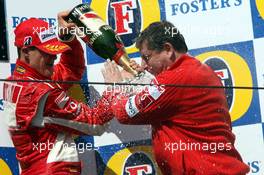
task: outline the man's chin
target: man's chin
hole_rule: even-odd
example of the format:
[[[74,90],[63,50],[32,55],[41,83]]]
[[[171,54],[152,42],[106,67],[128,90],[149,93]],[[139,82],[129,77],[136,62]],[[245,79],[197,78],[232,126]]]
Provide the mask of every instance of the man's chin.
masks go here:
[[[154,71],[149,71],[152,75],[156,76],[158,73]]]
[[[53,74],[53,71],[49,71],[51,72],[46,72],[44,76],[48,78],[51,78]]]

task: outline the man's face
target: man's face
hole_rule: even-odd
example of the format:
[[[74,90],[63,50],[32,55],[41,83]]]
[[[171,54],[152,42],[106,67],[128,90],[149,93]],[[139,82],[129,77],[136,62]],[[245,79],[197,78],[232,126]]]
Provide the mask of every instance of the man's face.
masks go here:
[[[142,63],[141,64],[145,69],[151,73],[151,74],[156,75],[167,69],[173,62],[171,60],[172,55],[172,51],[168,50],[165,49],[161,51],[153,50],[149,50],[148,48],[147,41],[144,41],[141,46],[140,51],[142,59]]]
[[[28,52],[29,58],[29,65],[36,70],[42,75],[47,77],[51,77],[53,73],[54,69],[54,61],[56,60],[57,56],[55,55],[51,55],[43,52],[37,49],[33,49],[35,50],[31,50]]]

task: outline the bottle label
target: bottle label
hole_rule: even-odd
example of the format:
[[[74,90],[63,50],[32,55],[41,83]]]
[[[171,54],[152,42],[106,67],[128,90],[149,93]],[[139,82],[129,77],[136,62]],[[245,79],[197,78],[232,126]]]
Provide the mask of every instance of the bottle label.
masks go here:
[[[91,33],[98,32],[100,28],[104,25],[106,25],[104,21],[98,16],[93,12],[88,12],[90,13],[86,13],[80,16],[79,20],[88,28],[89,28],[89,29]]]
[[[88,31],[83,31],[84,33],[85,34],[89,36],[86,36],[86,40],[89,40],[88,41],[89,45],[91,45],[92,47],[93,44],[97,39],[99,37],[103,34],[102,33],[100,30],[101,27],[106,25],[104,21],[95,13],[93,11],[89,11],[91,12],[85,13],[82,15],[81,15],[79,19],[86,27],[87,28],[83,29]]]

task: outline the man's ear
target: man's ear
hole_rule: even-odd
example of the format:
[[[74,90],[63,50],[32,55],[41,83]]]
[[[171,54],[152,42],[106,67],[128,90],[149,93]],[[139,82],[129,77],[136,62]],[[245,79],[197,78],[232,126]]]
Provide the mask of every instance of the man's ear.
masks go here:
[[[176,52],[172,44],[168,42],[167,41],[164,45],[164,50],[165,50],[167,54],[170,58],[171,61],[175,61],[176,57]]]
[[[164,44],[164,50],[168,52],[172,52],[173,51],[173,47],[171,43],[167,42]]]

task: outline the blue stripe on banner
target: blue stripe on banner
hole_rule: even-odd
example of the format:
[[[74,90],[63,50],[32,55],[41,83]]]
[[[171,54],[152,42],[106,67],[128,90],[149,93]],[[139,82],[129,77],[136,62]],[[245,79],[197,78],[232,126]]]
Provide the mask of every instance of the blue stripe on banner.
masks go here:
[[[83,3],[87,3],[90,4],[92,0],[82,0]]]
[[[12,175],[19,175],[19,169],[18,162],[16,158],[16,152],[15,148],[1,147],[0,148],[0,160],[2,159],[4,162],[4,164],[8,164],[7,165],[11,171],[12,173]],[[3,170],[2,167],[6,165],[0,165],[0,174],[2,175],[6,175],[2,173],[6,173],[8,172],[3,172],[1,171],[5,171],[7,170]]]
[[[131,58],[141,57],[141,54],[138,52],[134,53],[127,55]]]
[[[97,55],[92,49],[87,46],[86,47],[87,61],[88,65],[90,64],[94,64],[101,63],[105,62],[105,60]]]
[[[253,0],[250,1],[251,6],[252,18],[252,22],[254,34],[254,38],[259,38],[264,37],[264,31],[263,33],[264,27],[264,16],[260,14],[260,9],[257,8],[257,4],[256,6],[257,1]],[[262,3],[260,0],[258,3]],[[263,6],[262,8],[264,8]]]
[[[166,20],[166,14],[165,1],[163,0],[159,0],[160,10],[161,20]]]
[[[12,63],[14,64],[11,64],[11,72],[10,73],[12,74],[15,68],[16,64]]]
[[[0,111],[3,111],[3,99],[0,99]]]

